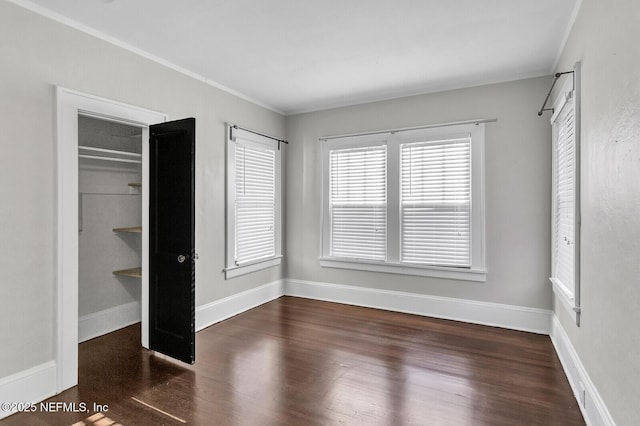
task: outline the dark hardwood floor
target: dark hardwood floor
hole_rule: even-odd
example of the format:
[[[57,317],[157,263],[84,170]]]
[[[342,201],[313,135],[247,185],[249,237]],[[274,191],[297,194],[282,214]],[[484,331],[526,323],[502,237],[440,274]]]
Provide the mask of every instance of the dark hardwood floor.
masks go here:
[[[291,297],[283,297],[203,330],[197,334],[196,365],[179,365],[151,355],[139,346],[139,324],[81,344],[79,352],[79,385],[47,401],[85,403],[89,412],[21,413],[0,421],[1,425],[161,425],[403,425],[583,425],[584,421],[548,336]],[[93,403],[109,406],[107,412],[93,412]]]

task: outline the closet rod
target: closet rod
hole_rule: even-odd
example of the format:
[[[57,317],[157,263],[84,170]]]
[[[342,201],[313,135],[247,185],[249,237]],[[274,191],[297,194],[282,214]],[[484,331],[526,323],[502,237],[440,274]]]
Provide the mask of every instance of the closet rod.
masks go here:
[[[142,195],[139,193],[129,193],[119,192],[121,193],[115,192],[101,192],[83,191],[79,191],[80,194],[85,195],[105,195],[126,196],[137,196]]]
[[[142,156],[142,154],[124,151],[115,150],[100,148],[99,148],[80,145],[78,146],[79,150],[81,150],[97,152],[113,154],[127,156],[131,156],[139,158],[143,157]]]
[[[100,156],[88,155],[83,154],[79,154],[78,157],[81,158],[100,160],[118,162],[141,164],[143,162],[140,160],[124,159],[120,158],[116,158]]]
[[[138,134],[126,135],[118,135],[114,134],[110,135],[113,137],[122,138],[138,138],[142,136],[142,133],[136,133]]]

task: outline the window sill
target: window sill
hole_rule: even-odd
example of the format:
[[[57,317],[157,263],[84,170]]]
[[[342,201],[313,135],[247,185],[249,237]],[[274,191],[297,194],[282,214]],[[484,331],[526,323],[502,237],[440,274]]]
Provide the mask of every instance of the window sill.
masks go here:
[[[225,279],[229,279],[268,268],[281,264],[282,259],[282,255],[275,257],[261,260],[248,264],[239,266],[235,266],[224,269],[225,275]]]
[[[575,306],[575,300],[574,295],[567,291],[563,285],[553,278],[549,278],[552,284],[553,291],[556,297],[561,303],[566,310],[577,325],[579,325],[580,308]]]
[[[485,282],[487,271],[483,269],[465,269],[445,267],[439,267],[417,266],[404,264],[384,263],[379,263],[332,258],[320,257],[320,267],[325,267],[387,273],[419,276],[459,280],[481,282]]]

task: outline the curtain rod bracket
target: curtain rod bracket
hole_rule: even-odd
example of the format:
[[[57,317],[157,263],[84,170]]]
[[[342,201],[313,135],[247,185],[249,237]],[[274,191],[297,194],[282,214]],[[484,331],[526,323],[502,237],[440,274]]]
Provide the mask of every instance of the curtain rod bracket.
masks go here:
[[[280,150],[280,144],[283,143],[288,145],[289,142],[285,140],[279,139],[278,142],[278,150]]]
[[[538,112],[538,116],[542,116],[543,112],[546,111],[550,111],[554,112],[554,108],[545,108],[554,87],[558,79],[563,75],[570,74],[574,74],[575,72],[573,69],[572,71],[560,72],[555,73],[553,81],[551,87],[548,92],[546,96],[542,106]]]

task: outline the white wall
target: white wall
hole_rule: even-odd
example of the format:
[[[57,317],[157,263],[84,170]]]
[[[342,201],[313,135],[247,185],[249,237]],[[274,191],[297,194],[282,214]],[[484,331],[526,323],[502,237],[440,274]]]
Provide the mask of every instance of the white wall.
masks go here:
[[[640,51],[638,45],[640,38],[640,3],[636,0],[583,0],[583,4],[561,58],[557,71],[569,70],[577,60],[582,62],[582,186],[581,285],[582,311],[580,328],[576,326],[558,302],[554,310],[612,417],[618,425],[637,425],[640,421],[640,334],[637,329],[640,322]]]
[[[550,78],[544,77],[412,97],[302,114],[287,117],[287,137],[290,141],[287,154],[287,186],[286,231],[287,269],[285,274],[288,278],[351,285],[546,309],[551,309],[551,293],[548,279],[550,268],[549,252],[550,242],[550,126],[548,120],[539,118],[536,113],[549,87]],[[486,254],[488,274],[486,283],[373,273],[320,267],[318,261],[320,242],[320,200],[321,182],[319,137],[339,134],[467,120],[478,118],[497,118],[499,122],[486,124]]]
[[[225,281],[222,272],[225,257],[224,196],[225,120],[276,135],[284,135],[284,120],[282,116],[98,39],[4,1],[0,5],[0,114],[2,125],[0,169],[0,280],[2,293],[0,297],[0,378],[54,359],[55,296],[55,119],[54,84],[166,113],[173,119],[194,116],[197,121],[196,196],[196,247],[200,255],[197,266],[196,304],[200,306],[225,297],[282,278],[282,267],[276,268]]]

